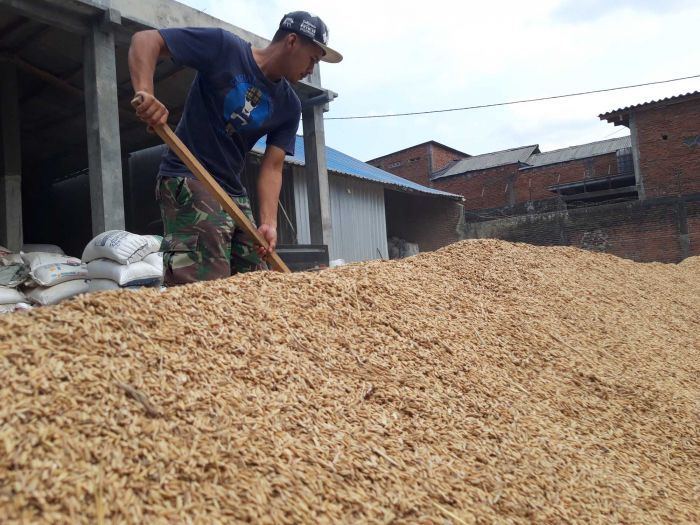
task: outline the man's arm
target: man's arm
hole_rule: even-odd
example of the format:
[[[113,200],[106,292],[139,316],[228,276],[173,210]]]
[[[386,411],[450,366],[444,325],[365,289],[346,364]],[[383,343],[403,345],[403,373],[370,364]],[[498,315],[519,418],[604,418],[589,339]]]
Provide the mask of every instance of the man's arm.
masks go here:
[[[257,189],[258,190],[260,222],[259,231],[268,242],[270,246],[270,250],[259,249],[259,253],[263,256],[274,250],[277,242],[277,216],[279,195],[282,183],[282,173],[286,151],[276,146],[268,145],[260,167]]]
[[[141,98],[141,102],[136,107],[137,116],[151,127],[167,123],[168,110],[161,102],[154,97],[154,86],[153,81],[155,69],[159,58],[169,57],[170,53],[164,40],[157,30],[148,30],[135,33],[132,37],[128,55],[128,61],[132,84],[136,96]]]

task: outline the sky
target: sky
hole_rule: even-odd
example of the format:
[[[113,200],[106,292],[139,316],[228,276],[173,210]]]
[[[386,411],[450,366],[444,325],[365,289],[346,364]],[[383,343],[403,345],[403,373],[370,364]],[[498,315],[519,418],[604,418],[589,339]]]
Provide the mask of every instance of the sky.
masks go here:
[[[329,45],[345,55],[341,64],[321,64],[322,86],[339,94],[325,115],[326,145],[364,161],[431,140],[474,155],[538,143],[542,152],[627,135],[629,129],[599,120],[598,115],[619,108],[700,90],[700,78],[630,89],[546,101],[428,115],[352,120],[327,120],[336,117],[437,110],[567,94],[700,75],[700,46],[697,39],[700,5],[696,0],[608,0],[454,1],[284,0],[179,0],[183,3],[261,36],[271,39],[284,13],[302,9],[320,16],[329,27]]]

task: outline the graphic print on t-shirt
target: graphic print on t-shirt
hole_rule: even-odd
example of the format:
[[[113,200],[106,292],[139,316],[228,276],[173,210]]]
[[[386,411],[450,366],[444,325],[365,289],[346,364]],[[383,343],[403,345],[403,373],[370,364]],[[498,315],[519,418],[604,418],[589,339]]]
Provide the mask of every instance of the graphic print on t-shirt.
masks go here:
[[[236,78],[234,82],[234,87],[226,94],[224,102],[224,117],[226,121],[225,131],[229,136],[239,132],[250,131],[260,128],[270,114],[270,103],[267,94],[246,79]]]

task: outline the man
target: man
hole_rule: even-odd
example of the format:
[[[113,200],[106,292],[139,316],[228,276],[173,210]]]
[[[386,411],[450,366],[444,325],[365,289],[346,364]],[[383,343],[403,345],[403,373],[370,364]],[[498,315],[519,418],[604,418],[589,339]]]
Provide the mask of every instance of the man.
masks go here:
[[[142,31],[133,36],[129,52],[129,65],[134,92],[141,101],[136,108],[137,116],[150,127],[167,123],[168,110],[154,95],[153,77],[158,58],[172,57],[175,62],[198,70],[175,132],[254,224],[249,200],[240,179],[246,154],[262,136],[267,135],[267,147],[260,167],[257,188],[259,204],[259,231],[269,244],[269,249],[258,246],[241,230],[173,152],[167,151],[162,159],[158,179],[159,199],[164,226],[164,248],[165,282],[170,285],[227,277],[232,274],[264,268],[263,257],[276,248],[277,209],[285,154],[293,155],[296,135],[301,112],[300,101],[290,85],[311,74],[318,61],[339,62],[343,56],[327,47],[328,29],[321,19],[307,12],[297,11],[284,16],[270,46],[258,49],[227,31],[211,28],[188,28]]]

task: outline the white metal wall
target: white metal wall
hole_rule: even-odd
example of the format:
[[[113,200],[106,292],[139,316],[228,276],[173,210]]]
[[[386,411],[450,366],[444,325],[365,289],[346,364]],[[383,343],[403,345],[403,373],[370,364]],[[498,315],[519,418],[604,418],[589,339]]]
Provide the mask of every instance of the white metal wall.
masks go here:
[[[331,247],[329,247],[330,259],[342,258],[347,262],[365,261],[387,256],[386,223],[384,201],[384,188],[380,185],[348,177],[329,175],[330,201],[333,231]]]
[[[344,176],[329,174],[330,200],[332,227],[332,241],[328,251],[330,259],[342,259],[346,262],[355,262],[388,257],[384,200],[384,189],[381,185]],[[294,167],[294,186],[297,226],[297,232],[300,243],[309,243],[310,237],[307,192],[303,168]]]
[[[295,213],[297,233],[297,237],[299,244],[310,244],[310,233],[307,190],[306,181],[304,173],[304,168],[293,164],[292,168],[295,206]]]

